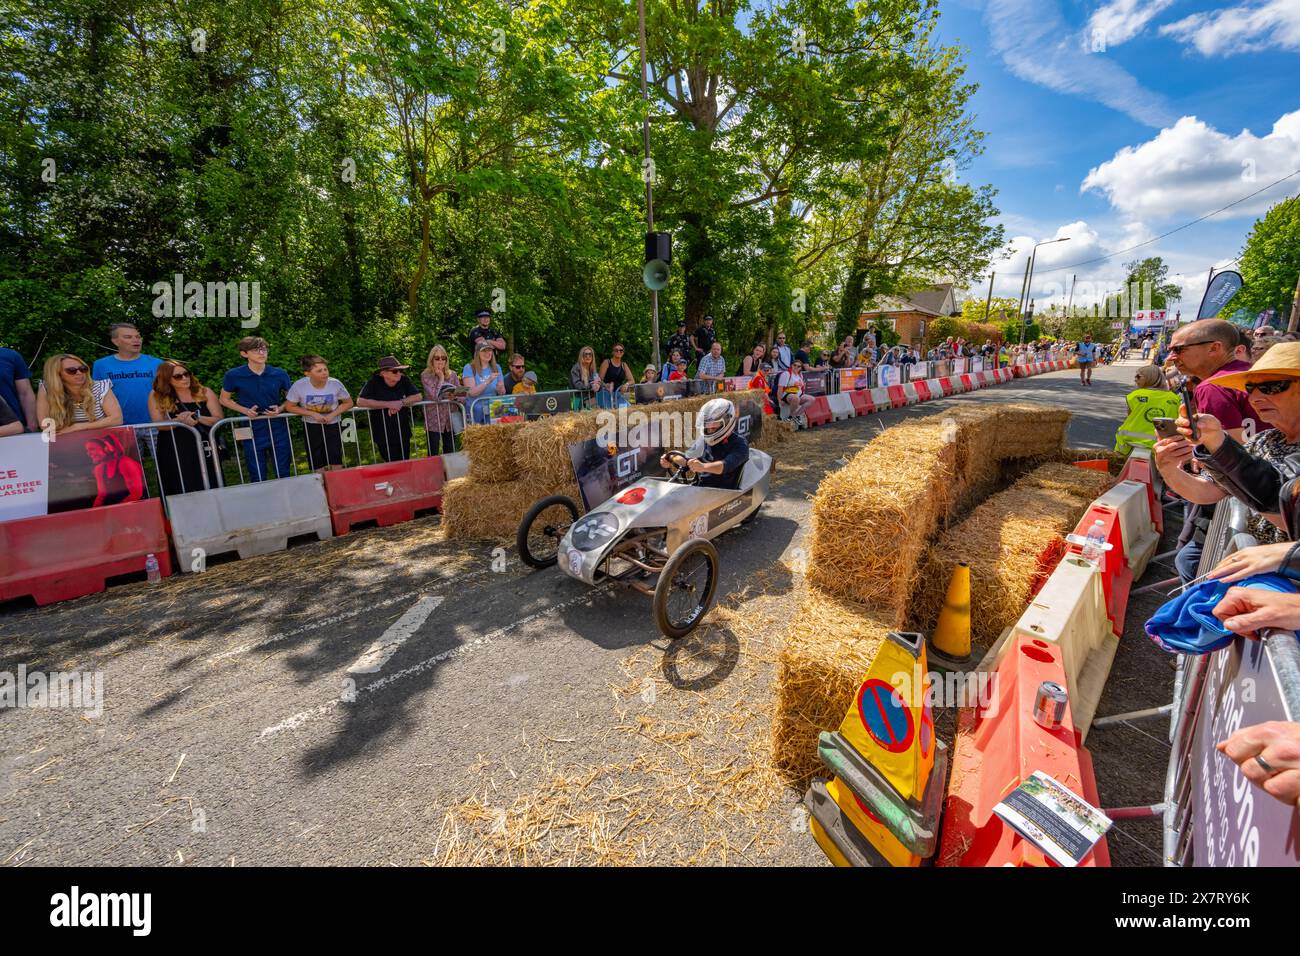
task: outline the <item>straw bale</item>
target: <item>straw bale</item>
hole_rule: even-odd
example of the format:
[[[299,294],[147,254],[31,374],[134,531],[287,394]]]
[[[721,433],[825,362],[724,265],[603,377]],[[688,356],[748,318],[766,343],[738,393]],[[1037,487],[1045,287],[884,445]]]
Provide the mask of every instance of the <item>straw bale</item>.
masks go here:
[[[780,420],[776,415],[765,415],[759,439],[751,446],[760,450],[769,451],[792,440],[795,434],[792,421]]]
[[[943,534],[926,553],[914,598],[910,620],[912,628],[929,634],[937,623],[954,567],[961,561],[970,566],[972,642],[988,648],[1006,628],[1015,623],[1065,551],[1064,536],[1072,531],[1092,500],[1090,496],[1077,495],[1064,488],[1038,485],[1035,472],[976,508],[969,516]]]
[[[813,588],[808,592],[790,626],[778,657],[775,678],[775,704],[772,726],[772,758],[775,769],[789,782],[801,788],[814,776],[823,771],[817,756],[818,733],[838,729],[887,632],[892,629],[889,624],[863,611],[860,607]]]
[[[1090,501],[1102,495],[1114,482],[1109,474],[1060,462],[1050,462],[1038,467],[1023,477],[1016,483],[1017,487],[1038,487],[1066,491]]]
[[[573,482],[574,474],[568,449],[570,444],[594,438],[598,430],[598,411],[582,411],[549,416],[526,424],[514,434],[514,452],[519,474],[536,485],[551,487]]]
[[[514,453],[514,441],[525,423],[517,422],[491,425],[470,425],[463,433],[464,450],[469,457],[469,476],[476,481],[487,483],[502,483],[516,480],[521,476]]]
[[[465,476],[448,482],[443,487],[443,505],[444,525],[448,539],[484,538],[513,539],[524,513],[539,496],[536,485],[520,480],[507,482],[485,483]]]
[[[1058,457],[1064,448],[1065,430],[1072,413],[1063,407],[1024,402],[997,405],[998,419],[995,442],[992,451],[993,457],[999,460],[1045,456]]]

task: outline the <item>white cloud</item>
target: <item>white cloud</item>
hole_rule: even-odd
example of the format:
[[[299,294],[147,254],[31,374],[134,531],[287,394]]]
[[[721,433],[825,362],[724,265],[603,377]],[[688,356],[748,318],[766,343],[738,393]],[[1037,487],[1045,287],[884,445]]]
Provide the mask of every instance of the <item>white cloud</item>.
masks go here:
[[[1181,41],[1206,56],[1227,55],[1276,48],[1286,50],[1300,50],[1300,3],[1295,0],[1264,0],[1251,4],[1243,4],[1213,11],[1194,14],[1160,28],[1160,34]]]
[[[1247,195],[1300,168],[1300,110],[1280,116],[1270,133],[1260,138],[1246,129],[1232,137],[1193,117],[1185,117],[1143,144],[1121,148],[1111,159],[1092,169],[1082,183],[1081,193],[1092,189],[1105,194],[1112,206],[1133,218],[1197,217]],[[1219,215],[1218,219],[1258,217],[1276,202],[1298,189],[1300,177],[1281,183]]]
[[[1001,253],[1007,257],[995,262],[994,296],[1019,299],[1027,261],[1035,243],[1068,237],[1070,241],[1039,245],[1030,294],[1038,313],[1054,304],[1063,307],[1069,302],[1085,308],[1098,304],[1122,289],[1127,277],[1126,262],[1160,255],[1169,268],[1169,280],[1182,288],[1182,296],[1170,302],[1171,309],[1194,310],[1204,290],[1208,266],[1220,253],[1156,242],[1129,252],[1116,252],[1154,238],[1145,223],[1133,221],[1103,226],[1080,220],[1055,227],[1013,234]],[[982,299],[988,292],[987,276],[972,283],[964,297]],[[1008,216],[1003,221],[1014,220],[1018,227],[1030,226],[1029,221]],[[1219,259],[1215,268],[1227,268],[1231,260]],[[1216,241],[1210,245],[1222,249]]]
[[[1152,19],[1169,7],[1175,0],[1110,0],[1095,11],[1089,19],[1085,33],[1085,44],[1090,46],[1098,40],[1104,42],[1105,47],[1117,46],[1136,37]]]
[[[1067,25],[1056,3],[1045,0],[990,0],[986,13],[992,46],[1007,68],[1020,78],[1059,92],[1076,95],[1097,101],[1131,117],[1144,125],[1159,127],[1174,121],[1174,114],[1162,96],[1141,86],[1131,74],[1102,55],[1083,53],[1077,41],[1077,29]]]

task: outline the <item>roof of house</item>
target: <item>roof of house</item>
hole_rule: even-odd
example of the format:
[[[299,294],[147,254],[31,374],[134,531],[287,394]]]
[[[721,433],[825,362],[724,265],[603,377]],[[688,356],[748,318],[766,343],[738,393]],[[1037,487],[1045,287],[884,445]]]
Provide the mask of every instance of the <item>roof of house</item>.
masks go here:
[[[955,309],[954,283],[941,283],[930,287],[910,292],[900,297],[882,296],[876,308],[868,311],[872,313],[893,313],[916,312],[938,317],[950,315]]]

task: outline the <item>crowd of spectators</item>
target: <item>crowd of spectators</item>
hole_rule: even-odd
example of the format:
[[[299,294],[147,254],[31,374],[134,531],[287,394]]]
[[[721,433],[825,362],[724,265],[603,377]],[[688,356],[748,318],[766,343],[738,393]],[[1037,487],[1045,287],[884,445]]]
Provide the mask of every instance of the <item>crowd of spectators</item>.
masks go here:
[[[1247,333],[1223,320],[1207,319],[1180,326],[1169,341],[1166,365],[1141,368],[1135,381],[1139,388],[1156,394],[1169,387],[1189,389],[1196,407],[1190,419],[1186,405],[1170,399],[1164,407],[1177,409],[1177,436],[1160,438],[1153,443],[1154,461],[1167,487],[1185,501],[1184,522],[1175,564],[1189,596],[1201,588],[1212,588],[1213,613],[1226,631],[1254,639],[1270,629],[1296,631],[1300,620],[1300,497],[1296,493],[1300,466],[1300,406],[1300,343],[1271,329]],[[1243,776],[1279,800],[1294,806],[1300,799],[1300,723],[1276,721],[1239,729],[1217,747],[1238,765]],[[1210,507],[1232,496],[1248,509],[1247,530],[1258,544],[1234,552],[1199,577]],[[1266,587],[1258,583],[1259,576],[1277,576],[1283,584]],[[1147,356],[1159,356],[1155,348],[1146,347]]]

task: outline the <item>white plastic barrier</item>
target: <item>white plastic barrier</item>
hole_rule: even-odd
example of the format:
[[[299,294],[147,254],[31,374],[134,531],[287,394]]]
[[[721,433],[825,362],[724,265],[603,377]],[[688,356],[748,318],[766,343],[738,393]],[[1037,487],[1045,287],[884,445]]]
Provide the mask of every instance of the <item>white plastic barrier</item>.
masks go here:
[[[1096,505],[1104,506],[1117,512],[1122,535],[1126,560],[1135,580],[1142,576],[1159,543],[1159,537],[1150,518],[1146,484],[1133,480],[1126,480],[1118,483],[1095,501]]]
[[[883,387],[879,387],[870,389],[872,401],[877,411],[888,409],[892,407],[892,402],[887,388]]]
[[[903,389],[907,400],[907,404],[916,404],[919,400],[919,396],[915,384],[911,382],[903,383]]]
[[[170,496],[168,500],[173,539],[182,571],[199,570],[206,558],[235,551],[242,559],[287,549],[289,538],[314,533],[320,540],[330,539],[333,534],[323,480],[318,473]]]
[[[827,396],[827,401],[832,413],[832,420],[836,421],[855,418],[855,412],[850,395],[846,393],[838,393]]]
[[[1070,705],[1076,727],[1085,738],[1093,718],[1120,639],[1114,633],[1108,616],[1102,579],[1093,566],[1075,556],[1067,555],[1061,561],[1004,640],[994,649],[995,661],[1000,662],[1007,648],[1016,646],[1015,634],[1054,644],[1059,648],[1067,677]]]

